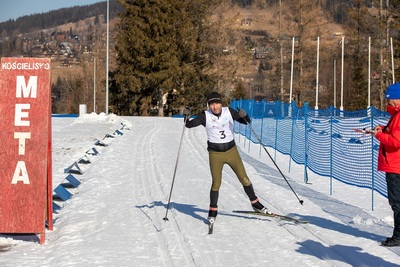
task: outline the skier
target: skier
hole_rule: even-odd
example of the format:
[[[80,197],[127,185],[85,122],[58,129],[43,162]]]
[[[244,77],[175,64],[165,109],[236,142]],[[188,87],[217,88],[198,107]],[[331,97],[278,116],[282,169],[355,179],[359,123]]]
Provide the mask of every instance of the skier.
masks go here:
[[[386,126],[376,126],[372,132],[372,133],[380,142],[378,158],[378,170],[381,171],[386,172],[386,178],[388,198],[389,205],[393,211],[394,221],[394,228],[392,237],[389,237],[380,243],[384,246],[400,246],[400,111],[400,83],[395,83],[388,87],[385,94],[387,101],[387,111],[391,114],[391,118]]]
[[[250,123],[250,118],[243,109],[237,111],[229,107],[222,107],[222,100],[221,96],[218,92],[214,92],[207,96],[207,102],[208,110],[200,113],[196,118],[189,120],[190,116],[190,109],[186,108],[183,113],[185,115],[186,127],[190,128],[202,125],[205,127],[208,139],[207,144],[207,149],[209,153],[209,161],[212,178],[212,185],[210,191],[210,203],[208,217],[210,224],[214,222],[218,212],[218,204],[219,191],[221,183],[223,166],[227,164],[232,168],[240,182],[241,182],[254,210],[261,213],[268,213],[268,209],[261,204],[254,191],[253,186],[245,171],[243,163],[235,144],[234,135],[234,120],[244,124]]]

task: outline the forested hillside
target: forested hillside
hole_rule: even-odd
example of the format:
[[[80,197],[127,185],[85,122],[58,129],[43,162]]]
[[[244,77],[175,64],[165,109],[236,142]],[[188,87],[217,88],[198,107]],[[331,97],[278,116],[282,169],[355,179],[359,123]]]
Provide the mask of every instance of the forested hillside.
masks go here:
[[[157,7],[166,9],[158,14],[155,9],[146,14],[149,1],[124,1],[110,0],[110,66],[111,110],[117,114],[170,115],[180,112],[181,106],[192,105],[196,111],[203,108],[204,95],[210,90],[218,90],[228,98],[249,98],[290,101],[294,99],[299,106],[308,101],[311,107],[316,106],[316,89],[319,94],[318,104],[320,109],[333,105],[338,107],[342,104],[347,111],[367,108],[367,92],[370,87],[372,106],[383,108],[383,92],[387,85],[398,79],[399,36],[398,13],[399,7],[397,1],[382,1],[300,0],[194,1],[160,1]],[[36,14],[0,23],[0,56],[52,57],[53,66],[53,112],[77,112],[79,104],[86,103],[89,111],[105,111],[105,91],[106,1],[94,5],[61,9],[41,14]],[[145,56],[153,62],[161,63],[159,55],[147,52],[165,50],[171,74],[161,78],[160,65],[153,68],[126,60]],[[175,44],[167,43],[162,37],[173,24],[180,38],[170,36]],[[130,82],[126,81],[128,65],[135,78]],[[145,54],[133,54],[132,45]],[[343,90],[344,103],[339,103],[341,86]],[[182,46],[182,40],[190,41],[191,46]],[[175,27],[184,22],[182,29]],[[168,19],[162,15],[168,13]]]
[[[15,34],[21,34],[28,33],[33,31],[56,27],[68,23],[73,23],[92,17],[106,16],[106,1],[90,5],[77,6],[50,11],[51,12],[39,13],[25,16],[15,19],[11,19],[0,23],[0,32],[4,38],[5,37]],[[110,18],[115,18],[116,12],[123,11],[117,1],[110,1]]]

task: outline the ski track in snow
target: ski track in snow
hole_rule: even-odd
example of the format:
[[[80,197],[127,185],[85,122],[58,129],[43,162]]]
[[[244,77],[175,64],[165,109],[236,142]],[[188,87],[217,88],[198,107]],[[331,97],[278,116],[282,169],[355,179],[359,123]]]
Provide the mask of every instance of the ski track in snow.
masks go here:
[[[46,244],[38,246],[36,237],[0,238],[0,266],[138,266],[282,266],[351,266],[400,266],[400,248],[384,248],[379,243],[393,228],[356,206],[344,202],[317,191],[299,179],[302,175],[284,174],[295,191],[304,202],[302,207],[279,173],[265,155],[261,159],[253,154],[260,146],[248,142],[241,136],[235,137],[248,174],[260,199],[271,211],[307,220],[309,224],[298,224],[273,218],[233,213],[232,210],[251,210],[251,206],[242,186],[229,166],[224,167],[219,200],[219,213],[214,226],[214,234],[208,235],[207,220],[211,179],[208,159],[206,135],[203,126],[184,130],[179,161],[176,163],[179,144],[183,127],[183,119],[146,117],[121,117],[133,125],[121,136],[107,140],[109,146],[100,149],[100,155],[91,158],[93,164],[83,167],[82,183],[76,190],[75,194],[55,216],[54,231],[46,233]],[[63,180],[65,168],[89,149],[95,140],[115,129],[115,125],[103,124],[95,126],[96,133],[86,123],[78,124],[64,119],[65,125],[56,125],[53,136],[53,148],[54,188]],[[175,167],[177,167],[169,210],[166,209]]]
[[[168,254],[162,256],[163,260],[162,263],[166,266],[193,266],[195,262],[195,257],[193,252],[185,239],[185,237],[174,217],[170,215],[168,221],[163,221],[164,205],[154,206],[154,199],[162,200],[168,197],[168,193],[161,188],[162,184],[159,178],[163,172],[157,166],[157,160],[156,156],[159,143],[157,139],[160,135],[161,128],[156,126],[156,121],[140,127],[145,127],[144,136],[139,136],[134,139],[138,141],[133,145],[141,151],[139,159],[134,159],[135,165],[140,167],[140,178],[139,188],[143,188],[144,194],[144,199],[143,203],[149,203],[148,208],[149,212],[147,214],[157,230],[159,250],[162,255],[166,250]],[[145,208],[141,207],[142,211]]]

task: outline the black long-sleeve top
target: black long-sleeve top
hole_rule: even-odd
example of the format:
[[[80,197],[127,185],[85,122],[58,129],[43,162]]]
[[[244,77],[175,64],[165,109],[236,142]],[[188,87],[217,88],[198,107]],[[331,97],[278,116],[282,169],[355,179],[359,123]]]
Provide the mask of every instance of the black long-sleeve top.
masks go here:
[[[208,146],[208,148],[207,146],[208,151],[212,151],[223,152],[228,150],[235,146],[235,142],[233,139],[232,141],[225,143],[214,143],[209,141],[207,142]],[[206,128],[206,116],[205,111],[203,111],[195,118],[191,120],[186,119],[186,127],[189,128],[198,127],[196,126],[202,125]],[[250,123],[250,119],[248,115],[247,114],[244,118],[240,117],[239,112],[229,107],[229,111],[231,115],[233,120],[238,122],[244,124]],[[213,114],[218,117],[222,114]]]

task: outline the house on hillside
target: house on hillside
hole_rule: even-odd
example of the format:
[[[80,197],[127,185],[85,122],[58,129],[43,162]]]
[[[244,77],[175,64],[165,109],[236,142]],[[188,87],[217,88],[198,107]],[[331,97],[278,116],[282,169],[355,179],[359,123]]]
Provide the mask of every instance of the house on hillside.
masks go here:
[[[251,26],[252,24],[252,19],[248,18],[244,18],[246,19],[242,19],[241,22],[241,26]]]
[[[85,54],[91,54],[92,52],[92,46],[90,45],[83,45],[82,48],[82,53]]]
[[[74,34],[73,34],[69,36],[69,39],[77,41],[81,40],[80,39],[80,35]]]
[[[43,50],[44,46],[40,44],[32,46],[29,52],[29,56],[34,57],[39,57],[43,54]]]
[[[62,53],[66,55],[67,54],[68,54],[72,53],[71,49],[73,48],[73,45],[67,42],[61,42],[63,43],[59,44],[59,49]]]
[[[268,53],[270,53],[273,49],[273,48],[268,46],[266,47],[261,47],[261,48],[259,47],[254,49],[254,55],[255,59],[263,59],[267,57]]]
[[[66,34],[65,34],[61,32],[55,32],[51,33],[51,39],[54,40],[60,41],[65,40],[67,39]]]

